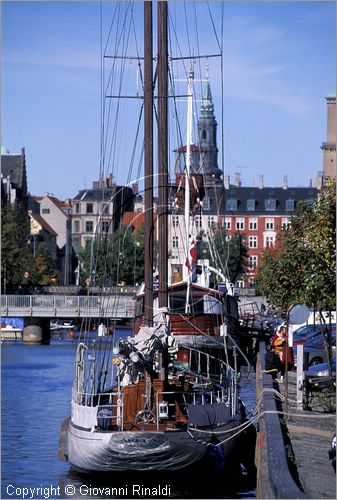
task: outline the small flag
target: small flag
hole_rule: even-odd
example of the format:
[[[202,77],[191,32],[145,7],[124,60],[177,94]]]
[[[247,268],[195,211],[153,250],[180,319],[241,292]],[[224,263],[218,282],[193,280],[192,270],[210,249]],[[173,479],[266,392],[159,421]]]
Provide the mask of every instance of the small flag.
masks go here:
[[[190,246],[187,258],[186,259],[185,264],[189,270],[191,272],[194,266],[197,262],[197,249],[195,244],[195,240],[193,239]]]

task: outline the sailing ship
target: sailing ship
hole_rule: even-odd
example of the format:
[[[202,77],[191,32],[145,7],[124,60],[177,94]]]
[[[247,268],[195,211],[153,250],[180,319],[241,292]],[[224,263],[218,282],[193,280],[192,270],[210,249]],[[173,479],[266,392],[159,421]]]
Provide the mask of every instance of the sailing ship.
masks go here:
[[[159,144],[158,205],[159,235],[158,284],[153,277],[153,177],[152,138],[147,135],[152,128],[153,100],[152,17],[152,2],[144,2],[144,31],[147,36],[144,48],[145,210],[145,267],[145,282],[143,291],[136,298],[134,333],[132,337],[123,338],[112,344],[113,335],[107,339],[102,336],[90,345],[85,337],[80,337],[76,354],[70,418],[65,421],[61,435],[66,444],[64,454],[75,469],[87,472],[102,471],[161,471],[184,470],[217,454],[222,469],[230,474],[240,441],[240,433],[248,425],[238,396],[235,335],[238,327],[237,303],[228,283],[221,283],[217,289],[194,282],[193,252],[186,256],[188,272],[181,282],[168,285],[167,270],[168,265],[167,234],[168,179],[167,168],[167,68],[168,64],[167,33],[167,2],[158,2],[158,95]],[[188,229],[193,202],[193,186],[197,184],[190,176],[187,151],[187,164],[184,183],[184,207]],[[187,149],[190,150],[190,130],[187,136]],[[191,239],[187,228],[186,239]],[[188,107],[192,103],[189,94]],[[200,188],[195,190],[198,198]]]

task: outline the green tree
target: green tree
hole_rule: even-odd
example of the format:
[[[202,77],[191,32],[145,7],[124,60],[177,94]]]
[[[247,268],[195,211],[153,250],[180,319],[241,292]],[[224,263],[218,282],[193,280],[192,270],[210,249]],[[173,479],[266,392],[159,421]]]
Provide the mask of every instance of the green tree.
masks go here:
[[[30,274],[30,281],[32,285],[50,285],[53,279],[57,275],[56,266],[56,259],[49,254],[47,250],[46,244],[42,242],[38,246],[35,258],[33,258],[33,262],[32,271]]]
[[[96,239],[83,250],[80,255],[82,280],[90,276],[95,278],[95,284],[100,286],[107,285],[111,286],[123,282],[126,284],[134,284],[143,280],[144,272],[144,235],[140,231],[134,238],[126,228],[119,228],[116,232],[111,235],[100,239]]]
[[[239,278],[244,275],[246,267],[248,250],[245,244],[244,235],[237,232],[227,241],[226,237],[227,235],[226,231],[220,226],[214,224],[211,230],[208,234],[202,231],[199,234],[197,238],[198,242],[198,253],[199,258],[207,258],[212,266],[222,271],[229,279],[233,284]]]
[[[257,285],[260,292],[266,296],[269,304],[277,308],[283,316],[291,305],[297,303],[303,303],[318,310],[324,310],[335,309],[335,293],[336,249],[335,245],[336,237],[336,202],[335,181],[331,181],[327,187],[321,192],[315,204],[311,206],[303,202],[299,204],[297,214],[290,218],[290,226],[282,230],[277,239],[275,246],[265,251],[260,261],[257,273]]]
[[[4,204],[2,208],[1,227],[1,263],[2,283],[6,284],[7,292],[13,292],[18,285],[26,283],[24,273],[31,270],[33,265],[33,257],[32,252],[27,243],[29,234],[29,220],[22,202],[17,202],[12,205],[8,203]]]

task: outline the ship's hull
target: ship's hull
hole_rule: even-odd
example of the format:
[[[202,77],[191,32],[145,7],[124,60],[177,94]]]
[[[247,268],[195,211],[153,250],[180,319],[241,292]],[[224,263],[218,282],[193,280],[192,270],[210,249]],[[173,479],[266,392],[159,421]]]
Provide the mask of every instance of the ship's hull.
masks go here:
[[[180,470],[206,460],[210,449],[207,445],[211,440],[211,434],[188,430],[175,429],[163,431],[97,431],[92,432],[88,429],[80,428],[70,422],[67,435],[68,460],[76,469],[83,472],[132,471],[144,471],[148,470],[169,471]],[[227,441],[223,444],[219,444],[222,449],[217,448],[225,464],[231,462],[238,444],[238,437],[228,438],[235,433],[234,428],[241,422],[237,421],[232,421],[213,431],[217,434],[218,444],[223,440]]]

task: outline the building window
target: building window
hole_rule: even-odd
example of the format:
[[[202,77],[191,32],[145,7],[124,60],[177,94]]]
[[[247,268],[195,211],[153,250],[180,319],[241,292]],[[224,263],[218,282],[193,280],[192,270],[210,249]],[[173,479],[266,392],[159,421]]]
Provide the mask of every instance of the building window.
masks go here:
[[[101,213],[105,215],[108,215],[109,213],[109,203],[105,203],[102,208],[102,209]]]
[[[289,229],[291,225],[291,224],[288,218],[282,218],[282,229]]]
[[[314,199],[306,199],[305,202],[305,204],[310,206],[314,205],[315,201]]]
[[[102,232],[104,233],[108,233],[110,225],[110,221],[102,221]]]
[[[178,227],[179,225],[179,216],[177,215],[172,215],[172,226],[174,227]]]
[[[92,233],[93,231],[93,221],[86,221],[85,226],[85,232],[88,233]]]
[[[173,248],[178,248],[179,242],[178,236],[173,236],[172,245]]]
[[[265,229],[268,230],[273,230],[274,228],[274,218],[266,218],[265,221]]]
[[[73,248],[76,253],[79,253],[81,249],[80,238],[80,236],[73,236],[72,239],[72,244]]]
[[[208,226],[209,228],[213,227],[215,223],[214,218],[214,216],[208,216]]]
[[[74,220],[74,231],[75,233],[79,233],[80,231],[80,221],[78,220]]]
[[[250,218],[249,221],[249,229],[252,230],[257,230],[258,224],[258,219],[256,218]]]
[[[86,206],[86,213],[88,214],[92,214],[93,212],[93,203],[87,203]]]
[[[75,204],[74,202],[74,210],[75,214],[79,214],[80,212],[80,204],[76,202]]]
[[[275,240],[275,236],[267,235],[266,234],[264,244],[264,248],[268,248],[273,246]]]
[[[265,202],[265,210],[268,211],[275,211],[276,209],[276,200],[274,199],[266,199]]]
[[[237,200],[235,199],[227,199],[226,202],[226,210],[229,211],[236,211],[237,209]]]
[[[244,219],[242,218],[236,218],[236,230],[243,230],[244,228]]]
[[[249,248],[257,248],[258,244],[258,240],[257,236],[249,236],[248,244]]]
[[[230,230],[231,228],[231,219],[228,217],[226,217],[224,221],[224,227],[226,230]]]
[[[200,229],[202,226],[202,220],[200,215],[194,217],[194,221],[195,227]]]
[[[249,266],[249,269],[256,269],[258,260],[258,256],[254,255],[253,256],[249,256],[248,262]]]
[[[249,287],[254,287],[255,285],[255,281],[253,277],[249,277],[248,281],[249,285]]]
[[[206,130],[202,130],[202,139],[206,139]]]
[[[236,285],[237,288],[243,288],[244,286],[244,281],[242,280],[237,280]]]
[[[42,214],[50,214],[50,209],[48,208],[42,208]]]
[[[294,211],[295,207],[295,200],[291,199],[288,199],[287,198],[286,203],[285,207],[287,211]]]
[[[254,211],[256,207],[256,200],[254,199],[248,199],[247,202],[247,211]]]

